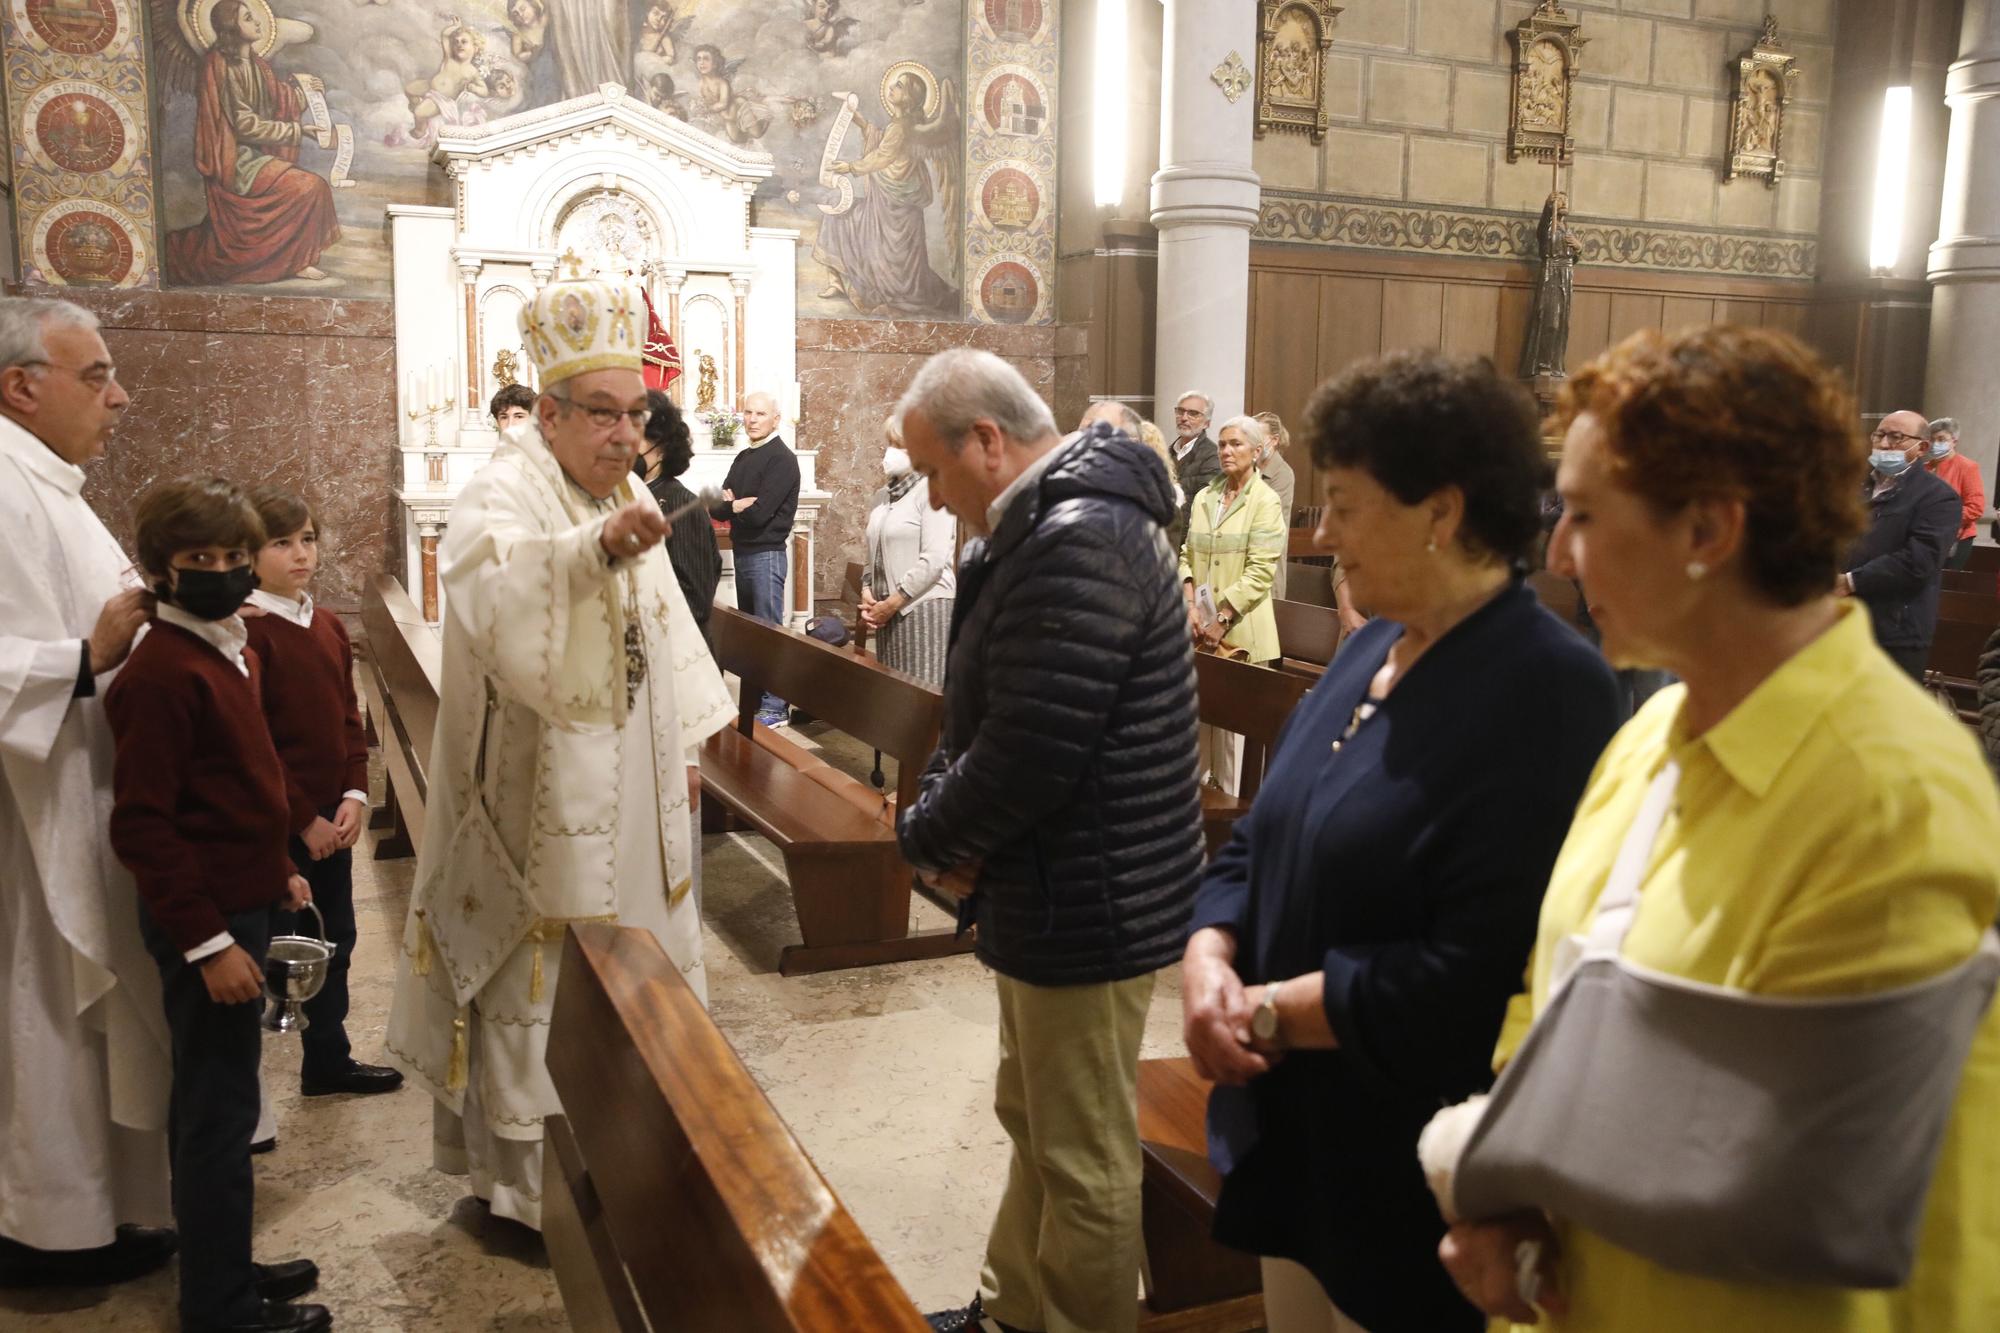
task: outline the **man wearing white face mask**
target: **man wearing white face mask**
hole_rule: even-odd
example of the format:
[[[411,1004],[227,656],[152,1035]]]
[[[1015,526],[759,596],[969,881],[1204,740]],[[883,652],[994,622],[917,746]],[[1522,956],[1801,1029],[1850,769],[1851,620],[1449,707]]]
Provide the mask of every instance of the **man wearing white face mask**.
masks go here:
[[[1848,554],[1847,571],[1837,578],[1837,592],[1859,598],[1868,607],[1877,643],[1915,679],[1923,680],[1938,617],[1941,569],[1958,533],[1961,511],[1959,495],[1946,483],[1916,464],[1929,447],[1928,423],[1922,414],[1905,410],[1886,415],[1871,436],[1871,475],[1868,480],[1869,528]]]
[[[884,427],[887,443],[882,462],[887,485],[876,494],[866,529],[868,565],[861,592],[861,618],[877,635],[877,656],[882,663],[938,687],[942,685],[955,589],[956,522],[948,512],[932,505],[927,481],[914,472],[893,420]]]

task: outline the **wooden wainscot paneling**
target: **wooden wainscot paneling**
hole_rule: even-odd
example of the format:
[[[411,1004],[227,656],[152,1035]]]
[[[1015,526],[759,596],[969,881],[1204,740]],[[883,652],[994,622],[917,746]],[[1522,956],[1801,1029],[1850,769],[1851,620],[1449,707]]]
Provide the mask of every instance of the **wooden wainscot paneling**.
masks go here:
[[[1403,349],[1442,349],[1454,355],[1489,356],[1506,371],[1517,366],[1532,298],[1533,269],[1525,262],[1457,256],[1431,256],[1315,246],[1262,243],[1251,246],[1252,296],[1246,385],[1249,411],[1273,410],[1296,428],[1306,401],[1317,384],[1358,362]],[[1573,370],[1634,331],[1654,327],[1674,329],[1724,322],[1778,328],[1810,338],[1825,321],[1809,320],[1815,289],[1806,282],[1579,266],[1571,315],[1569,362]],[[1301,444],[1292,460],[1303,488],[1309,481]]]

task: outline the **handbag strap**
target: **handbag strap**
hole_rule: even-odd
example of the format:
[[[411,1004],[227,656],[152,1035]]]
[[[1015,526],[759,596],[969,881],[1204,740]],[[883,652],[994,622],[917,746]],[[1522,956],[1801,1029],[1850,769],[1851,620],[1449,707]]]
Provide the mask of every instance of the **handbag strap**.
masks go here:
[[[1680,774],[1678,762],[1669,758],[1650,784],[1632,825],[1628,829],[1600,898],[1584,943],[1585,955],[1617,954],[1636,916],[1638,892],[1665,818],[1672,805]]]

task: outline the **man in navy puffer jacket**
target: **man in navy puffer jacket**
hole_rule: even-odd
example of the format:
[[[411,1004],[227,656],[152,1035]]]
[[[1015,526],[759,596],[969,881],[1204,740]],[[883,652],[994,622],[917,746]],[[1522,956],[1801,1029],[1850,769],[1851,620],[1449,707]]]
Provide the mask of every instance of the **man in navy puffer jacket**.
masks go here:
[[[1008,1182],[991,1234],[979,1295],[970,1307],[930,1317],[935,1328],[1016,1327],[1058,1333],[1114,1333],[1134,1327],[1140,1248],[1136,1062],[1155,971],[1178,958],[1202,864],[1195,685],[1184,603],[1163,526],[1174,517],[1173,489],[1156,455],[1106,424],[1061,440],[1047,408],[1021,376],[992,354],[958,348],[930,359],[898,405],[906,447],[932,498],[976,537],[962,557],[947,668],[944,735],[898,830],[904,855],[933,885],[965,900],[962,918],[978,922],[978,957],[998,974],[1001,1052],[994,1109],[1014,1144]]]

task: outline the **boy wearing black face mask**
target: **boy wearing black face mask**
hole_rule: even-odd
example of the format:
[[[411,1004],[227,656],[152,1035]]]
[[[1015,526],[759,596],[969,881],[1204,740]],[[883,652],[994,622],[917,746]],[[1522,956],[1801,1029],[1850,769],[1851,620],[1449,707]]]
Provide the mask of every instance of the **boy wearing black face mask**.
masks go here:
[[[166,482],[141,497],[136,514],[138,562],[159,601],[155,618],[107,693],[105,705],[115,744],[110,844],[135,878],[142,903],[141,932],[160,971],[174,1055],[171,1132],[174,1208],[180,1235],[180,1312],[184,1329],[316,1329],[331,1326],[325,1307],[289,1305],[318,1281],[311,1261],[259,1266],[251,1258],[253,1183],[249,1151],[257,1116],[262,969],[273,904],[301,907],[311,896],[286,854],[290,823],[284,775],[259,703],[261,667],[236,612],[256,583],[250,560],[265,539],[258,513],[242,490],[222,478]]]

